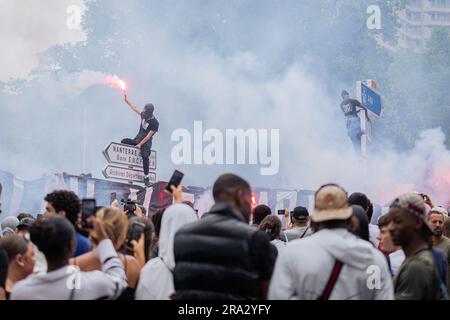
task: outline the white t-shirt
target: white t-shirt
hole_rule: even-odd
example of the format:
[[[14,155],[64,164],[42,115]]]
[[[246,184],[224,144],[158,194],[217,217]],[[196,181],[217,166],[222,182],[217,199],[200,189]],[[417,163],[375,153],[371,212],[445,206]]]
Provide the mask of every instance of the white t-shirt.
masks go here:
[[[379,233],[379,228],[378,226],[373,224],[369,224],[369,238],[370,242],[372,242],[377,249],[379,245],[379,239],[378,241],[377,237]]]
[[[279,255],[283,249],[284,250],[286,246],[286,242],[284,242],[278,239],[274,239],[276,240],[272,240],[271,242],[277,249]]]
[[[403,251],[403,250],[400,249],[390,254],[389,255],[390,262],[391,266],[391,270],[394,276],[395,276],[400,268],[401,265],[405,259],[405,255]]]
[[[47,263],[45,255],[40,251],[38,249],[36,245],[35,247],[35,261],[36,261],[33,273],[38,274],[45,274],[47,271]]]

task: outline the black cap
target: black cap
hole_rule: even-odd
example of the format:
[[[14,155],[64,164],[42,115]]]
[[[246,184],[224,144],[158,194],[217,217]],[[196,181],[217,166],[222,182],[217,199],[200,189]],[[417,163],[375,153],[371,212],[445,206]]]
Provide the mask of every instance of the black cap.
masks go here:
[[[346,95],[350,95],[349,94],[346,90],[343,90],[341,94],[342,97]]]
[[[307,222],[307,221],[309,217],[309,213],[306,207],[299,206],[295,208],[294,207],[294,211],[292,211],[292,220],[293,222],[302,223]]]
[[[363,209],[367,211],[368,210],[370,205],[370,201],[366,195],[362,193],[358,192],[354,192],[349,196],[348,201],[350,205],[358,205],[362,207]]]

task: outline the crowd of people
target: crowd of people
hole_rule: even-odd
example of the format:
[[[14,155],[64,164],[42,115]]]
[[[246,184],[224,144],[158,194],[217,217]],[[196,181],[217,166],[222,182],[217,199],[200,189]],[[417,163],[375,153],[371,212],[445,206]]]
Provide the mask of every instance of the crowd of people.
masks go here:
[[[150,217],[141,209],[130,212],[116,201],[109,207],[99,208],[95,215],[85,216],[81,214],[81,199],[71,191],[59,190],[46,195],[46,211],[38,217],[23,213],[16,217],[10,216],[1,220],[0,257],[0,299],[21,300],[55,299],[70,300],[123,299],[128,300],[198,300],[271,299],[332,300],[356,299],[371,300],[447,300],[450,283],[450,221],[446,208],[434,204],[426,194],[408,193],[395,197],[386,212],[373,222],[373,203],[365,194],[356,192],[350,195],[342,186],[335,184],[322,185],[315,193],[313,211],[300,206],[281,215],[272,212],[271,208],[262,204],[252,208],[251,187],[247,181],[233,174],[224,174],[215,181],[212,191],[215,205],[199,219],[192,203],[183,200],[181,186],[171,188],[175,202],[166,208],[161,208]]]

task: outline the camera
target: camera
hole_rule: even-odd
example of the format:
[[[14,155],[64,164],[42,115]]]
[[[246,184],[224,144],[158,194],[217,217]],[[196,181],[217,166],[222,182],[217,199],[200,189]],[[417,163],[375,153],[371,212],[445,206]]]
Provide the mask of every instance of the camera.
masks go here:
[[[121,203],[123,207],[123,209],[126,213],[128,217],[132,217],[137,215],[136,214],[135,212],[137,207],[137,202],[128,199],[126,200],[122,200]]]

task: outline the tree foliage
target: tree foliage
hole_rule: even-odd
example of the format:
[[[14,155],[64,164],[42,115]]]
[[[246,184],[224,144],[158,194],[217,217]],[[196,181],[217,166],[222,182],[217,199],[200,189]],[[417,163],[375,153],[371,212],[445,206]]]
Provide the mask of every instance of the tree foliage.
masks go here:
[[[423,129],[440,126],[450,137],[450,104],[448,92],[450,81],[450,43],[448,29],[436,28],[425,50],[419,53],[408,50],[390,51],[377,43],[376,36],[391,44],[395,44],[398,24],[396,12],[406,4],[408,0],[286,0],[281,2],[273,0],[245,1],[240,0],[218,1],[184,0],[131,0],[126,3],[116,0],[100,0],[87,2],[88,9],[84,19],[84,28],[88,34],[88,42],[74,47],[59,47],[48,51],[45,58],[57,62],[70,72],[88,69],[103,71],[113,69],[119,72],[134,62],[132,57],[145,57],[147,48],[165,31],[178,42],[187,44],[184,50],[196,50],[207,46],[220,54],[227,55],[234,51],[255,52],[268,68],[270,77],[295,62],[311,56],[322,65],[311,67],[316,70],[324,68],[327,76],[324,82],[324,90],[339,93],[343,85],[352,86],[356,80],[376,79],[385,100],[385,113],[383,118],[376,123],[376,137],[387,137],[402,146],[409,147]],[[382,30],[369,30],[366,25],[368,5],[378,5],[382,13]]]

